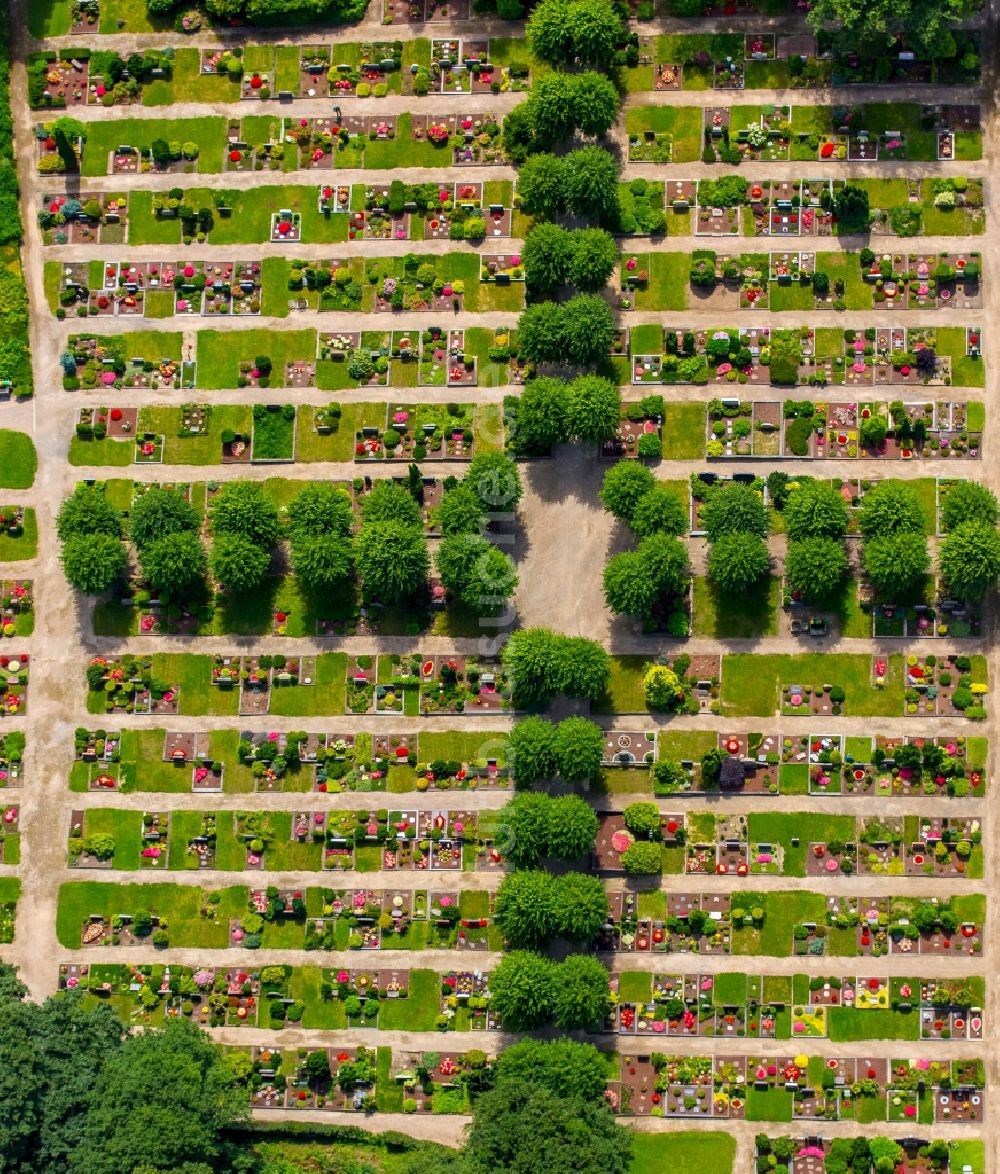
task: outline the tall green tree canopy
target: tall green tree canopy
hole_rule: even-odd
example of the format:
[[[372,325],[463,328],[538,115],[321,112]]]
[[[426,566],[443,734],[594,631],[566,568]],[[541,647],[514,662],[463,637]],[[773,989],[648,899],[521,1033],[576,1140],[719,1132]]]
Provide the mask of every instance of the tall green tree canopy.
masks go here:
[[[808,21],[817,33],[826,26],[833,26],[840,45],[856,51],[860,48],[872,54],[884,53],[900,36],[904,39],[908,49],[934,57],[936,44],[950,25],[969,17],[978,7],[972,0],[813,0],[808,13]]]

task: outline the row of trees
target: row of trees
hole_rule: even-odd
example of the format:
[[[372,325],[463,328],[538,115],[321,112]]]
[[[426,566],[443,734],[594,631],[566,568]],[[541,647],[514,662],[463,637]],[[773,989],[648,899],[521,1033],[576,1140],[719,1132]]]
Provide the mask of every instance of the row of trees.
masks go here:
[[[689,625],[683,599],[690,577],[687,549],[677,536],[687,532],[688,524],[681,501],[666,485],[658,483],[649,468],[635,461],[620,461],[605,474],[601,492],[602,504],[619,520],[631,526],[640,539],[637,549],[613,555],[604,568],[605,603],[614,614],[638,616],[647,619],[658,613],[667,616],[668,631],[675,636],[687,636]]]
[[[608,973],[597,959],[589,955],[570,955],[563,961],[558,963],[534,953],[516,950],[505,955],[490,977],[491,1006],[502,1018],[504,1029],[510,1031],[531,1031],[550,1023],[564,1030],[601,1030],[611,1007]]]
[[[533,792],[523,792],[514,796],[501,811],[499,819],[500,838],[503,855],[518,868],[530,868],[538,865],[540,861],[551,858],[575,863],[592,849],[598,828],[597,816],[586,801],[575,795],[552,796]],[[597,729],[583,719],[569,719],[583,722],[586,726]]]
[[[611,234],[600,228],[568,230],[550,222],[539,222],[530,229],[522,247],[521,258],[529,295],[537,296],[550,294],[569,284],[587,293],[603,288],[619,260],[618,249]]]
[[[526,34],[532,53],[538,60],[555,67],[569,68],[579,66],[607,71],[614,61],[617,48],[627,37],[627,9],[621,3],[609,3],[605,0],[540,0],[527,23]]]
[[[568,139],[578,131],[589,137],[603,137],[614,123],[618,113],[619,95],[613,83],[600,73],[589,72],[579,74],[549,73],[537,78],[528,98],[510,112],[504,121],[502,132],[503,145],[514,164],[522,163],[533,152],[548,150]]]
[[[591,145],[562,156],[544,153],[530,155],[519,169],[517,191],[521,209],[533,216],[551,219],[566,211],[600,221],[615,222],[618,205],[618,182],[620,169],[616,158],[601,146]],[[512,116],[508,115],[504,128]]]
[[[585,637],[570,637],[542,628],[522,628],[514,631],[503,649],[502,662],[512,681],[514,705],[519,708],[546,705],[558,694],[594,702],[604,695],[610,682],[611,668],[609,655],[600,643]]]
[[[604,731],[594,723],[582,717],[571,717],[557,724],[536,715],[516,722],[510,732],[507,743],[508,761],[517,789],[528,788],[558,776],[568,783],[587,782],[597,775],[604,752]]]
[[[594,367],[609,355],[615,336],[616,328],[612,313],[606,301],[597,295],[579,295],[564,303],[542,302],[526,306],[519,319],[517,332],[520,358],[537,364],[548,363],[576,367]]]
[[[497,890],[495,910],[496,924],[502,929],[508,948],[542,950],[558,938],[587,945],[595,939],[607,917],[608,905],[603,885],[597,877],[573,872],[557,875],[535,870],[520,870],[506,876]]]
[[[600,442],[614,435],[621,416],[621,395],[618,383],[594,374],[583,374],[569,382],[557,377],[539,376],[527,383],[522,394],[512,405],[513,425],[509,439],[510,448],[521,457],[547,456],[556,445],[573,440],[584,442]]]

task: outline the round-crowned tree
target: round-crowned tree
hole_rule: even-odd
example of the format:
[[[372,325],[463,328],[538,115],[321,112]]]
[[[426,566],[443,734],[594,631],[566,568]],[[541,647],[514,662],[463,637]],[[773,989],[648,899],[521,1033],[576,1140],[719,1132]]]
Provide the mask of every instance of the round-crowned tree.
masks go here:
[[[1000,573],[1000,537],[995,526],[987,522],[970,521],[961,523],[949,532],[942,541],[939,553],[939,569],[950,591],[961,598],[978,599],[995,584]]]
[[[637,551],[628,551],[614,555],[605,566],[603,576],[605,604],[614,615],[648,616],[660,595],[646,562]]]
[[[430,566],[426,539],[422,530],[398,521],[383,521],[364,524],[355,540],[355,562],[367,598],[379,598],[382,602],[393,603],[411,597],[425,587]]]
[[[350,538],[335,531],[325,533],[303,534],[294,538],[291,545],[291,562],[293,573],[306,593],[319,595],[339,589],[351,575],[353,567],[353,545]]]
[[[57,533],[60,540],[66,542],[70,537],[104,534],[116,537],[121,535],[122,521],[121,514],[107,499],[103,490],[96,487],[79,484],[71,496],[63,501],[57,516]]]
[[[589,781],[597,775],[604,752],[604,733],[601,727],[583,717],[565,718],[556,728],[552,744],[552,758],[555,771],[565,781],[575,783]]]
[[[323,483],[317,483],[305,487],[296,494],[287,507],[289,527],[294,536],[329,534],[348,535],[355,523],[351,496],[341,487]]]
[[[861,562],[876,594],[885,601],[901,603],[920,589],[931,564],[926,539],[922,533],[902,531],[865,539]]]
[[[656,478],[650,469],[636,461],[619,461],[608,469],[604,476],[600,495],[603,506],[621,521],[630,522],[640,502],[656,485]]]
[[[548,824],[548,856],[572,863],[580,860],[592,849],[598,828],[597,815],[585,800],[575,795],[564,795],[549,799]]]
[[[785,560],[785,572],[790,589],[808,603],[818,603],[828,600],[843,582],[848,572],[848,559],[843,543],[831,537],[811,537],[789,542]]]
[[[788,536],[793,540],[816,538],[839,539],[847,533],[849,518],[847,505],[840,493],[830,485],[819,481],[804,481],[789,493],[783,510]]]
[[[483,505],[478,495],[470,485],[461,481],[446,491],[436,512],[436,521],[443,535],[474,533],[479,531],[483,520]]]
[[[578,376],[568,387],[568,424],[570,433],[581,441],[601,442],[614,435],[618,425],[621,411],[621,394],[617,383],[594,374]]]
[[[583,294],[572,298],[559,307],[559,341],[562,352],[556,357],[561,361],[577,366],[594,366],[606,357],[610,352],[616,329],[611,309],[604,299],[596,295]],[[583,426],[583,422],[578,419],[574,431]]]
[[[514,950],[505,954],[493,971],[490,979],[491,1005],[502,1018],[507,1029],[513,1031],[531,1031],[547,1021],[551,1015],[555,977],[555,964],[548,959],[534,953],[521,950]]]
[[[566,158],[566,183],[569,205],[576,214],[599,220],[606,218],[617,208],[618,194],[619,165],[615,157],[602,147],[590,146],[571,152]]]
[[[61,559],[67,580],[76,590],[89,594],[100,594],[108,590],[125,572],[127,561],[125,546],[119,536],[103,533],[85,535],[72,535],[63,542]]]
[[[947,491],[941,494],[941,513],[944,529],[950,531],[965,523],[974,522],[995,526],[1000,516],[996,497],[988,487],[972,480],[961,480],[948,487]]]
[[[569,697],[578,698],[594,702],[604,695],[610,682],[611,674],[610,656],[602,644],[590,638],[579,636],[575,637],[562,637],[558,645],[554,666],[555,680],[558,690]]]
[[[761,494],[753,487],[737,482],[730,482],[715,489],[710,493],[701,510],[702,523],[710,542],[715,543],[721,536],[739,533],[754,535],[762,539],[766,537],[768,527],[767,510]]]
[[[139,553],[144,576],[153,590],[172,594],[188,590],[204,579],[207,568],[207,557],[199,536],[191,531],[179,531],[148,542]]]
[[[517,789],[528,788],[552,777],[556,772],[556,762],[554,750],[556,726],[545,718],[534,716],[515,722],[508,737],[507,757]]]
[[[558,289],[567,282],[574,251],[573,236],[565,229],[550,222],[543,221],[534,225],[526,235],[521,253],[521,257],[527,288],[533,294],[546,294]]]
[[[370,491],[362,495],[360,505],[362,517],[365,523],[391,521],[418,528],[422,523],[420,508],[408,489],[389,479],[376,480]]]
[[[745,592],[760,582],[770,571],[770,556],[765,542],[755,534],[744,532],[723,533],[712,545],[708,560],[708,576],[724,592],[731,595]]]
[[[551,377],[541,377],[530,380],[517,403],[513,440],[514,449],[520,454],[527,456],[539,456],[548,454],[555,445],[566,442],[570,436],[569,415],[569,386],[562,380]]]
[[[528,215],[551,218],[562,212],[566,205],[566,168],[563,158],[545,153],[529,155],[518,172],[517,189],[522,208]]]
[[[634,531],[642,538],[657,533],[679,536],[686,534],[689,528],[688,513],[679,496],[665,483],[657,483],[654,487],[641,497],[633,508],[630,523]]]
[[[498,822],[498,839],[505,857],[519,869],[532,868],[548,853],[551,799],[548,795],[534,792],[521,792],[514,795],[501,810]]]
[[[553,302],[538,302],[527,306],[518,319],[518,339],[519,353],[522,358],[535,363],[557,362],[565,359],[562,332],[562,311],[560,306]]]
[[[503,878],[496,892],[494,910],[495,921],[500,928],[510,949],[544,949],[556,935],[553,907],[553,879],[549,873],[527,869],[519,869]]]
[[[878,483],[864,494],[859,511],[859,530],[865,538],[878,537],[906,533],[921,535],[926,531],[919,499],[913,489],[905,483],[888,480]]]
[[[136,499],[131,509],[128,528],[130,536],[137,548],[141,548],[151,541],[175,533],[185,531],[197,531],[201,522],[197,512],[181,493],[171,489],[154,488],[148,490]]]
[[[608,970],[592,955],[569,955],[559,967],[555,977],[553,997],[553,1018],[556,1025],[564,1030],[597,1030],[603,1025],[610,1010],[611,1002]]]
[[[212,574],[225,588],[236,594],[244,594],[259,587],[270,566],[270,551],[239,535],[221,534],[213,540],[210,562]]]
[[[571,235],[571,252],[567,271],[570,282],[578,288],[585,291],[600,290],[607,282],[619,260],[619,253],[613,237],[603,229],[589,228],[578,230]]]
[[[504,454],[497,452],[485,452],[475,456],[469,464],[464,483],[478,495],[484,513],[509,513],[515,510],[524,492],[516,462]]]
[[[577,872],[571,872],[553,877],[552,894],[553,919],[557,936],[571,941],[589,944],[594,941],[607,919],[608,913],[608,900],[603,883],[599,877]]]
[[[272,546],[277,541],[280,531],[280,522],[277,507],[262,485],[249,481],[229,481],[224,484],[209,508],[213,535],[230,534],[242,536],[262,547]]]

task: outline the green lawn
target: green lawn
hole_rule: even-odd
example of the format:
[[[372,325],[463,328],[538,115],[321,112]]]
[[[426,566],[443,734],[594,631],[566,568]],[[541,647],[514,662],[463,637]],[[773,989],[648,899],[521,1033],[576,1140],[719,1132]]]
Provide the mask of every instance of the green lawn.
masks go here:
[[[970,1140],[966,1141],[950,1141],[950,1169],[959,1173],[965,1164],[971,1165],[974,1174],[985,1174],[986,1168],[984,1143],[979,1140]]]
[[[192,119],[143,119],[114,117],[106,120],[90,120],[87,125],[87,138],[83,153],[82,176],[103,176],[110,173],[109,153],[120,145],[129,145],[141,150],[148,150],[154,138],[161,138],[167,141],[192,142],[198,146],[198,157],[189,164],[192,173],[218,173],[222,168],[226,129],[226,120],[218,115]]]
[[[700,158],[702,147],[702,118],[700,108],[665,104],[656,106],[639,106],[629,108],[626,113],[626,127],[629,135],[640,135],[647,130],[657,133],[670,133],[673,137],[672,161],[678,163],[695,161]]]
[[[692,634],[698,636],[707,636],[722,639],[748,639],[777,635],[777,621],[781,598],[781,587],[779,578],[770,577],[737,599],[728,595],[704,577],[696,576],[693,580]]]
[[[774,891],[753,894],[753,903],[764,906],[766,913],[764,923],[759,929],[752,927],[734,928],[732,934],[732,953],[738,955],[775,956],[790,956],[793,941],[792,932],[795,925],[808,920],[821,926],[825,920],[826,899],[822,894],[805,891]]]
[[[659,755],[661,759],[698,761],[707,751],[714,748],[718,742],[713,731],[687,730],[675,730],[669,729],[660,734],[659,745]]]
[[[0,562],[22,561],[32,559],[37,555],[38,531],[35,509],[25,508],[24,513],[23,532],[17,537],[10,536],[5,530],[0,532]]]
[[[611,657],[611,678],[608,696],[595,705],[595,711],[605,713],[646,713],[646,708],[643,685],[644,667],[648,662],[649,658],[639,655],[620,655]]]
[[[273,387],[283,387],[286,361],[313,359],[316,354],[316,332],[312,329],[281,331],[254,329],[246,331],[222,331],[202,330],[197,333],[198,387],[206,389],[237,388],[240,361],[251,361],[258,355],[269,354],[273,365],[271,381]]]
[[[751,843],[764,842],[781,845],[783,849],[783,864],[782,875],[802,877],[806,876],[806,856],[810,842],[838,840],[843,841],[854,840],[856,828],[855,818],[849,815],[834,816],[800,812],[788,813],[763,812],[750,814],[748,818],[748,833]],[[792,841],[795,837],[800,841],[793,846]]]
[[[901,710],[902,656],[888,656],[888,673],[885,687],[877,690],[871,685],[871,657],[861,654],[814,653],[798,655],[733,654],[723,657],[721,696],[725,713],[731,716],[774,716],[778,711],[781,686],[796,684],[814,687],[821,684],[841,685],[846,691],[844,714],[864,716],[898,716]]]
[[[706,409],[704,404],[696,402],[680,402],[668,400],[665,404],[662,434],[662,453],[665,460],[696,460],[705,456],[706,436]]]
[[[687,253],[659,252],[643,255],[643,261],[649,269],[649,280],[645,286],[637,288],[634,295],[636,310],[684,310],[688,304],[688,291],[691,260]]]
[[[57,912],[57,936],[62,947],[79,950],[82,926],[92,913],[109,917],[121,912],[132,913],[142,908],[167,919],[171,946],[223,949],[229,941],[229,919],[243,915],[247,910],[248,890],[242,885],[221,890],[221,901],[213,907],[216,915],[210,919],[202,916],[201,909],[205,901],[205,891],[198,887],[166,883],[134,884],[83,881],[64,884],[59,889]]]
[[[633,1156],[629,1174],[661,1174],[668,1169],[673,1174],[733,1174],[736,1146],[735,1138],[724,1132],[681,1131],[666,1133],[633,1133]]]
[[[898,1040],[917,1040],[919,1036],[919,1011],[903,1012],[890,1010],[837,1007],[827,1011],[829,1039],[834,1042],[858,1041],[875,1039]]]
[[[33,483],[37,466],[37,454],[31,437],[23,433],[0,428],[0,488],[17,489],[28,489]]]

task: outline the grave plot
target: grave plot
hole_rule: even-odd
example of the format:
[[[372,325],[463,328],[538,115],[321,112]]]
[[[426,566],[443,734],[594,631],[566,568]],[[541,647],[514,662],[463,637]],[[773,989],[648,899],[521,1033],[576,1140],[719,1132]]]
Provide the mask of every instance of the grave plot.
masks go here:
[[[328,78],[331,71],[331,51],[329,45],[302,45],[300,50],[298,96],[303,97],[330,97],[334,83]],[[348,82],[344,89],[352,89],[352,83]]]
[[[426,386],[473,387],[477,385],[477,361],[475,355],[466,355],[465,331],[456,329],[445,332],[439,328],[431,327],[421,333],[421,346],[417,385]]]
[[[655,760],[656,744],[655,732],[624,730],[607,731],[602,759],[602,764],[609,767],[622,767],[641,766]]]
[[[801,184],[801,200],[799,225],[801,234],[822,237],[832,236],[833,226],[833,215],[831,208],[833,195],[831,179],[816,180],[802,179]]]
[[[456,38],[432,38],[431,43],[431,78],[436,90],[444,94],[467,93],[471,92],[471,76],[463,60],[462,41]]]
[[[352,199],[352,190],[350,185],[343,185],[321,184],[318,189],[317,204],[318,212],[327,218],[334,213],[346,213],[351,211]],[[349,239],[355,239],[349,235]]]
[[[708,202],[718,186],[711,181],[700,181],[698,185],[698,194],[694,222],[696,235],[723,236],[739,236],[741,206],[737,204],[724,205]]]
[[[778,793],[778,750],[781,742],[777,734],[718,734],[718,749],[726,755],[719,767],[719,788],[724,791],[733,791],[743,794],[768,795]]]
[[[298,165],[299,169],[332,170],[334,166],[334,152],[352,139],[357,140],[358,150],[363,150],[363,145],[368,137],[368,124],[373,123],[374,139],[388,139],[394,136],[394,120],[373,119],[352,117],[341,123],[336,119],[322,118],[287,120],[283,124],[282,137],[285,148],[293,152],[298,151]]]
[[[151,869],[167,866],[169,814],[165,812],[143,812],[142,817],[141,844],[139,855],[139,865],[141,869]]]
[[[430,656],[420,662],[420,711],[423,716],[435,716],[471,712],[489,715],[510,712],[510,686],[505,672],[499,662],[471,656],[456,655],[452,656]]]
[[[420,404],[387,408],[387,421],[384,429],[369,424],[356,434],[355,461],[406,461],[435,459],[468,460],[474,455],[474,409],[472,405]],[[451,407],[459,408],[459,415],[452,414]]]
[[[79,196],[69,195],[50,196],[43,200],[38,215],[39,225],[43,232],[43,239],[46,244],[124,244],[127,228],[127,195],[81,192]]]
[[[57,55],[50,58],[43,68],[41,74],[42,86],[38,101],[31,104],[60,111],[87,105],[92,95],[94,101],[100,101],[96,90],[100,88],[102,98],[106,91],[102,80],[99,87],[96,78],[92,86],[89,71],[90,63],[88,59],[66,58]],[[33,73],[36,67],[32,63],[29,72]]]
[[[937,979],[905,984],[899,988],[898,997],[911,1003],[920,1000],[920,1040],[962,1040],[977,1041],[983,1039],[983,1012],[981,991],[974,986],[975,978],[967,984],[960,980]]]
[[[71,813],[68,833],[67,856],[68,867],[76,869],[110,869],[114,867],[114,856],[118,845],[114,836],[104,829],[117,826],[105,818],[106,812],[89,812],[83,809],[74,809]]]
[[[638,402],[623,404],[617,428],[613,436],[602,442],[601,454],[604,459],[621,459],[658,458],[661,452],[664,409],[662,396],[651,395]]]
[[[975,872],[981,867],[981,853],[976,851],[981,839],[981,827],[979,819],[940,816],[936,817],[920,817],[916,838],[907,842],[905,859],[906,875],[953,878],[971,875],[968,862],[975,855]],[[912,831],[907,824],[906,833]]]
[[[434,255],[421,257],[410,254],[405,258],[366,259],[366,276],[374,288],[374,310],[378,313],[391,313],[399,311],[460,311],[464,305],[465,282],[447,277],[450,265],[448,257]]]
[[[902,817],[869,817],[859,821],[859,847],[858,851],[859,873],[863,875],[878,875],[901,876],[906,873],[906,848],[903,842],[904,828]]]
[[[713,1117],[722,1119],[745,1120],[746,1111],[747,1057],[716,1055],[713,1059]]]
[[[0,804],[0,864],[18,865],[20,857],[19,805],[8,803]]]
[[[826,840],[810,842],[806,854],[806,877],[831,877],[852,875],[857,869],[857,848],[853,841]]]
[[[408,239],[410,234],[410,214],[405,211],[390,211],[390,189],[388,185],[371,185],[365,189],[365,210],[352,213],[349,222],[349,236],[353,239],[357,239],[359,232],[363,239],[402,240]]]
[[[656,1073],[654,1092],[648,1098],[655,1104],[654,1097],[660,1096],[663,1100],[656,1106],[662,1108],[664,1116],[676,1117],[704,1117],[712,1115],[712,1058],[705,1056],[660,1056],[656,1065],[652,1065],[652,1057],[648,1062]],[[640,1083],[632,1089],[632,1107],[643,1104],[644,1085]],[[630,1080],[639,1080],[642,1075],[639,1071],[633,1079],[632,1072],[635,1065],[629,1064],[627,1071]],[[623,1083],[626,1073],[623,1062]]]

